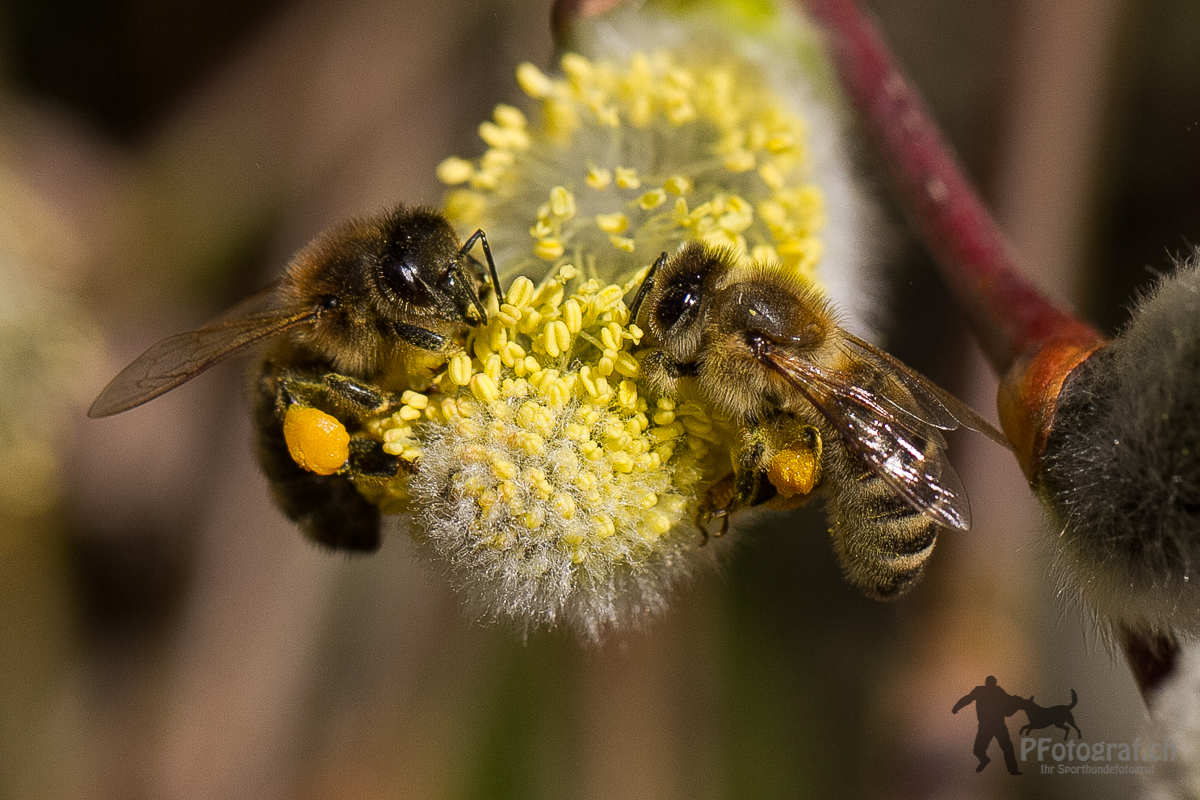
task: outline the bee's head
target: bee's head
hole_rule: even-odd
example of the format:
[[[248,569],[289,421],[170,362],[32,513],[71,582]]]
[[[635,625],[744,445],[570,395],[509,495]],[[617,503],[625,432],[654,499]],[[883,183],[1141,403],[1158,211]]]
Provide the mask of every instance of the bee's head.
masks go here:
[[[282,302],[290,307],[316,311],[314,322],[295,333],[295,339],[347,374],[364,375],[382,370],[408,347],[440,354],[455,347],[464,328],[485,322],[487,315],[477,293],[482,280],[464,254],[453,230],[444,217],[430,209],[401,206],[377,216],[350,221],[320,236],[294,257],[281,289]]]
[[[661,259],[651,271],[632,308],[648,336],[647,343],[659,346],[677,360],[688,361],[695,357],[705,331],[707,312],[718,283],[728,274],[737,259],[731,251],[707,246],[698,242],[690,242],[669,259]]]

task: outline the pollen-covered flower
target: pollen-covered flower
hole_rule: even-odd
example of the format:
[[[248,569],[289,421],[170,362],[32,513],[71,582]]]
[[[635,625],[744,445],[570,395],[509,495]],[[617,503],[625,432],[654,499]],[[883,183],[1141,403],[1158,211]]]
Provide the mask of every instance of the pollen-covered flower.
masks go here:
[[[742,35],[696,20],[667,22],[645,16],[605,18],[597,38],[624,44],[564,55],[554,75],[525,63],[516,70],[519,84],[533,102],[529,113],[503,104],[478,131],[488,150],[478,159],[449,158],[437,173],[450,187],[446,212],[461,232],[486,231],[502,275],[503,298],[491,298],[487,320],[425,388],[404,393],[400,409],[374,423],[374,431],[410,469],[371,496],[387,512],[409,514],[411,535],[429,547],[479,619],[510,619],[523,629],[565,622],[593,638],[661,610],[673,585],[720,554],[726,539],[705,540],[693,522],[705,491],[730,472],[728,427],[685,399],[653,396],[643,381],[638,358],[639,331],[626,305],[657,256],[695,239],[732,249],[744,262],[772,262],[814,286],[852,283],[860,262],[853,236],[826,224],[835,212],[854,226],[860,208],[839,160],[828,111],[812,101],[814,91],[794,64],[807,39],[794,19],[778,41]],[[840,261],[837,272],[818,274],[818,264]]]

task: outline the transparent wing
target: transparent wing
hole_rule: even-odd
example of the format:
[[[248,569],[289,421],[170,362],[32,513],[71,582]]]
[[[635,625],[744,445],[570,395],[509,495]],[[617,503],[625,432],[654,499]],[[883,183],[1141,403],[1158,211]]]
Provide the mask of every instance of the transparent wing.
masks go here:
[[[944,430],[953,430],[960,426],[979,432],[1006,449],[1013,449],[1006,437],[970,407],[894,357],[863,340],[843,331],[843,348],[853,357],[857,356],[858,364],[869,363],[879,368],[901,384],[918,402],[924,421]],[[907,414],[912,412],[901,405],[896,409]]]
[[[869,468],[910,505],[938,523],[961,530],[969,530],[971,524],[969,504],[962,483],[944,455],[945,441],[941,432],[957,428],[961,422],[944,401],[942,390],[931,391],[932,384],[905,367],[902,374],[892,368],[893,359],[876,355],[882,353],[867,345],[866,353],[875,358],[853,357],[853,369],[837,370],[822,368],[774,347],[764,355],[772,367],[783,376],[837,429],[853,452],[865,461]]]
[[[100,418],[123,412],[149,401],[190,380],[217,363],[254,344],[315,318],[315,309],[301,312],[276,310],[237,317],[233,313],[259,309],[268,304],[267,298],[256,295],[206,327],[168,337],[154,345],[116,376],[95,400],[88,413],[89,417]]]

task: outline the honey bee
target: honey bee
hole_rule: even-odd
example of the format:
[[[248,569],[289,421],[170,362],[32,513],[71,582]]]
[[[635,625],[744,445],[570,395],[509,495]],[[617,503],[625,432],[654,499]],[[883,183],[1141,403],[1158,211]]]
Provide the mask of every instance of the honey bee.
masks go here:
[[[970,529],[968,497],[945,455],[944,432],[965,425],[1008,447],[1003,436],[968,407],[891,356],[840,328],[828,302],[811,288],[771,264],[738,267],[735,253],[692,241],[670,258],[664,253],[651,268],[631,306],[631,316],[645,332],[640,366],[651,389],[661,396],[690,398],[733,427],[732,475],[714,485],[702,501],[698,521],[702,528],[714,517],[722,518],[722,533],[732,510],[765,503],[787,508],[805,501],[816,488],[823,487],[836,552],[850,581],[871,596],[885,600],[903,595],[919,580],[940,528]]]
[[[363,430],[363,420],[387,411],[398,392],[427,383],[435,369],[462,345],[467,329],[487,322],[487,314],[480,296],[485,280],[481,265],[469,254],[477,241],[483,248],[493,289],[499,293],[497,272],[484,231],[479,230],[462,244],[444,216],[430,208],[401,205],[371,217],[351,220],[322,234],[292,257],[281,280],[206,326],[159,341],[113,379],[90,407],[89,417],[98,418],[124,412],[166,393],[241,350],[270,339],[254,379],[254,414],[259,458],[279,507],[313,540],[330,548],[372,552],[380,546],[380,512],[355,487],[386,482],[406,467]],[[304,454],[305,425],[320,425],[328,412],[343,439],[330,446],[334,452]]]

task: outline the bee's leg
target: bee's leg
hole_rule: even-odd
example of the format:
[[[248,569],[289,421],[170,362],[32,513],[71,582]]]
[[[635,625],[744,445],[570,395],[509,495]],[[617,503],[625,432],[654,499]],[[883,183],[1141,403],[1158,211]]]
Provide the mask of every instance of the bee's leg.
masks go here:
[[[767,429],[763,426],[756,425],[743,428],[740,444],[733,455],[734,471],[734,487],[733,508],[754,506],[763,503],[775,496],[776,490],[767,478],[767,470],[774,456],[774,451]]]
[[[308,538],[326,547],[355,552],[372,552],[380,547],[380,510],[359,493],[347,475],[339,473],[324,476],[300,467],[292,456],[283,429],[283,416],[278,409],[285,395],[292,395],[282,384],[295,374],[280,375],[278,371],[267,368],[260,378],[256,395],[255,412],[259,461],[268,480],[277,503],[286,515],[298,524]]]
[[[702,533],[703,539],[702,544],[707,544],[710,537],[708,526],[713,519],[720,518],[722,526],[716,536],[723,536],[728,530],[729,516],[734,496],[734,477],[732,473],[725,476],[710,487],[705,493],[698,506],[695,519],[695,523]]]
[[[640,363],[643,376],[653,392],[661,397],[677,397],[678,387],[680,379],[696,376],[697,372],[695,362],[681,362],[673,359],[663,350],[653,350],[643,356]]]
[[[327,373],[318,378],[295,375],[281,377],[278,383],[277,408],[282,416],[291,405],[299,405],[330,408],[356,420],[384,413],[395,402],[375,387],[362,381],[335,373]]]
[[[802,425],[797,436],[789,436],[787,444],[775,453],[767,466],[766,477],[779,496],[780,501],[772,505],[776,508],[790,508],[803,504],[820,481],[823,446],[821,435],[817,428],[809,425]]]
[[[397,338],[421,350],[436,353],[440,353],[451,349],[454,343],[451,338],[419,326],[405,323],[392,323],[387,326],[387,330]],[[486,314],[482,319],[471,324],[480,324],[486,320]],[[472,302],[479,303],[477,298]],[[474,310],[474,306],[467,306]]]

